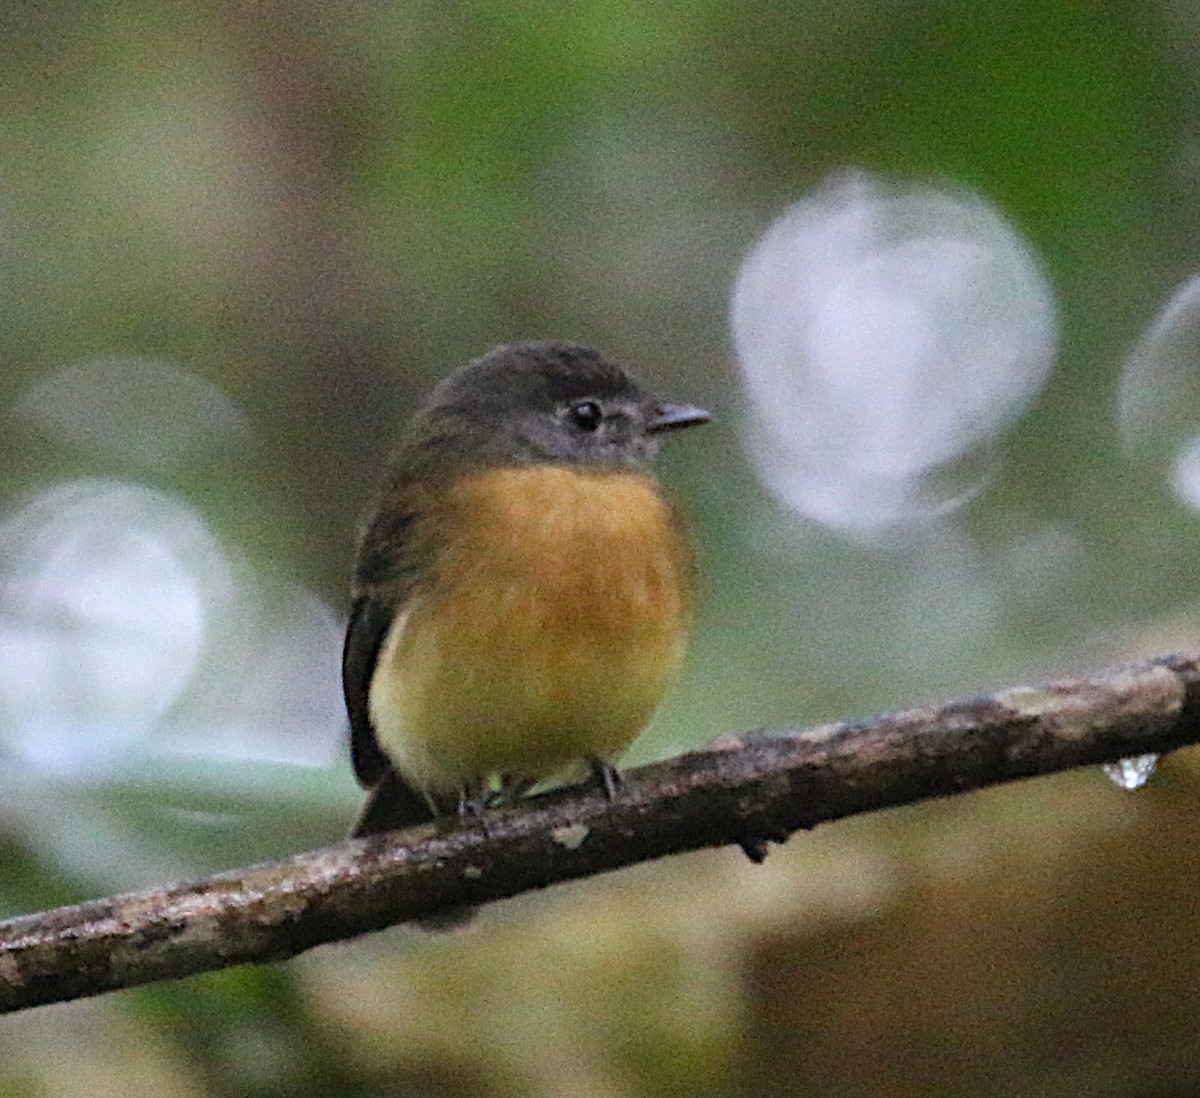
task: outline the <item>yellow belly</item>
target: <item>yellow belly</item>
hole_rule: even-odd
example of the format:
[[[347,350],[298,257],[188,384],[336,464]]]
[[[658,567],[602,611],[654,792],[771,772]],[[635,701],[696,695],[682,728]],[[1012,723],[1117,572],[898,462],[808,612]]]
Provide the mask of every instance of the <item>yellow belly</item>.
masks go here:
[[[644,727],[679,667],[686,637],[690,582],[687,552],[672,513],[649,478],[630,472],[582,472],[559,467],[496,469],[465,478],[451,494],[445,529],[455,531],[439,548],[431,584],[423,585],[387,637],[371,684],[370,709],[380,745],[403,774],[428,791],[443,791],[499,773],[538,780],[580,759],[615,760]]]

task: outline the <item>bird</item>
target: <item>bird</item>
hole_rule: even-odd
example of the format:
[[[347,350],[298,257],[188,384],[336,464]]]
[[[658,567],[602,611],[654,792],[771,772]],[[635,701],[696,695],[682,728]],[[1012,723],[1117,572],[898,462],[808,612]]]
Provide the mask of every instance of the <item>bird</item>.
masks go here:
[[[624,367],[590,346],[558,339],[505,344],[455,370],[434,387],[403,432],[360,529],[353,568],[350,615],[343,650],[343,681],[354,775],[368,794],[351,834],[362,836],[480,812],[496,802],[513,802],[539,783],[585,766],[608,799],[619,795],[618,759],[643,730],[682,665],[696,587],[696,570],[689,532],[652,469],[663,436],[710,420],[705,409],[651,397]]]

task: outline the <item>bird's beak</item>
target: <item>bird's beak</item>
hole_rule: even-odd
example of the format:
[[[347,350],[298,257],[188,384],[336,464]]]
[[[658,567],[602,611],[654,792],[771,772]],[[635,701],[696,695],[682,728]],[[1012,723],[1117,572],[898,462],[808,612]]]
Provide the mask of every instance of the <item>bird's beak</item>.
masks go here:
[[[710,418],[709,412],[696,406],[673,403],[661,403],[654,406],[646,428],[650,434],[679,429],[708,422]]]

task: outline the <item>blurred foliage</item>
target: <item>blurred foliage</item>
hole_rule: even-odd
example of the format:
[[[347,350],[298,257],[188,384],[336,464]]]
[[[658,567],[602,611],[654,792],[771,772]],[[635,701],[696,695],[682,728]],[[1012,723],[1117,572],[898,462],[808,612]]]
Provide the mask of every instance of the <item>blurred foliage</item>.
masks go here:
[[[1174,288],[1200,261],[1200,20],[1187,4],[759,2],[537,4],[401,0],[393,4],[138,0],[125,4],[11,2],[0,9],[0,405],[8,410],[51,372],[106,354],[161,360],[215,387],[247,417],[249,440],[153,468],[8,415],[0,444],[7,510],[56,483],[86,476],[136,481],[184,502],[260,581],[315,592],[341,613],[353,527],[390,437],[429,383],[452,365],[503,340],[556,334],[603,345],[662,391],[716,410],[706,444],[667,454],[666,473],[696,520],[706,588],[689,675],[634,755],[642,760],[738,728],[844,717],[1194,637],[1197,520],[1157,471],[1128,465],[1116,444],[1113,402],[1121,360]],[[33,1012],[0,1026],[0,1092],[15,1095],[101,1095],[1176,1094],[1196,1078],[1194,986],[1200,963],[1181,924],[1192,880],[1195,779],[1182,760],[1133,801],[1093,776],[1076,776],[848,824],[793,843],[758,871],[722,851],[506,904],[469,935],[437,940],[396,932],[268,969],[236,971]],[[740,397],[727,334],[727,294],[741,256],[775,213],[831,173],[854,167],[966,185],[989,197],[1024,232],[1056,288],[1061,359],[1036,408],[1008,436],[994,481],[963,511],[953,537],[893,549],[847,545],[784,514],[757,483],[738,441]],[[341,835],[355,797],[348,769],[159,754],[138,745],[103,769],[27,773],[10,757],[0,810],[0,907],[15,912],[277,855]],[[158,428],[190,417],[160,397]]]

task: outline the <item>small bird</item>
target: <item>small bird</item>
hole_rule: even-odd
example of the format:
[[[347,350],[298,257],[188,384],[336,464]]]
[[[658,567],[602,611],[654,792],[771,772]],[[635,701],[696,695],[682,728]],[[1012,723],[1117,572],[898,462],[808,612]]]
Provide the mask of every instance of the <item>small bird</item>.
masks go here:
[[[657,400],[643,391],[626,370],[591,347],[560,340],[502,346],[448,375],[419,409],[394,455],[359,540],[342,662],[354,771],[369,795],[354,828],[355,836],[391,830],[517,798],[536,784],[583,762],[612,798],[620,778],[615,762],[646,725],[683,659],[694,586],[694,564],[686,532],[650,469],[663,434],[709,420],[702,408]]]

